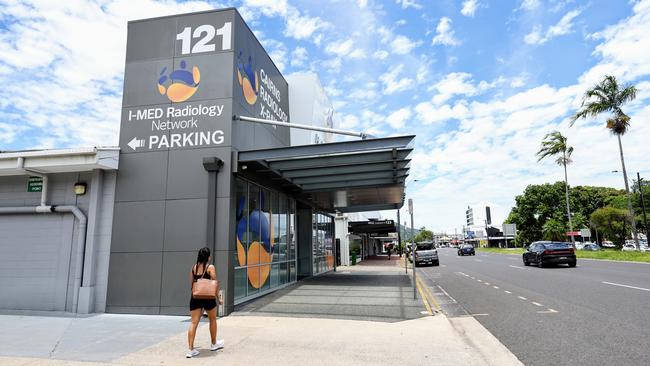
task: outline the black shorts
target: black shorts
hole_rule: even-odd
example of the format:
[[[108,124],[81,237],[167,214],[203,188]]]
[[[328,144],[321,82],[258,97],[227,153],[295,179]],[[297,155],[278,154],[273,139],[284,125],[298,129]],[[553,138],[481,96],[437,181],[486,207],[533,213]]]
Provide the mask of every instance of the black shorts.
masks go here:
[[[191,311],[202,308],[207,311],[214,309],[217,305],[216,303],[216,299],[197,299],[191,298],[190,301],[190,311]]]

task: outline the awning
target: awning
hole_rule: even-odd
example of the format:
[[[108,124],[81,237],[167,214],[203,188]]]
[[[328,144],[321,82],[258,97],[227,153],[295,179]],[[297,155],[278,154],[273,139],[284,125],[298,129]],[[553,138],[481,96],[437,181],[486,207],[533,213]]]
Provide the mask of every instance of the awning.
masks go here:
[[[397,228],[393,220],[370,220],[366,221],[357,221],[348,223],[348,232],[358,234],[386,234],[393,233],[397,232]]]
[[[404,197],[404,182],[409,173],[410,163],[409,157],[415,135],[394,137],[269,149],[238,152],[239,170],[250,174],[265,175],[321,209],[332,212],[354,212],[402,208]]]
[[[119,163],[119,148],[115,147],[92,147],[90,148],[39,150],[7,152],[0,152],[0,176],[23,175],[28,175],[33,173],[42,174],[77,172],[91,171],[95,169],[110,170],[117,170]]]

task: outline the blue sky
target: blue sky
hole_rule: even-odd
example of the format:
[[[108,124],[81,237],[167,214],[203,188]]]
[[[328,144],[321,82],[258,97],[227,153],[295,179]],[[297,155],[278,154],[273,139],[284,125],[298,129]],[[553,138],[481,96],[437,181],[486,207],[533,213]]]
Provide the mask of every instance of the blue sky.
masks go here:
[[[502,220],[527,184],[562,180],[562,170],[550,162],[537,163],[534,155],[544,134],[557,129],[564,133],[576,150],[569,174],[570,183],[623,187],[622,177],[610,173],[620,167],[616,142],[603,126],[603,119],[581,121],[569,129],[568,117],[578,109],[584,91],[608,73],[625,82],[636,84],[640,91],[636,100],[627,107],[632,119],[632,128],[623,140],[629,171],[649,175],[647,139],[650,135],[650,51],[650,1],[568,0],[425,0],[239,1],[170,1],[142,0],[94,1],[0,0],[0,83],[0,150],[117,145],[127,20],[231,6],[237,7],[283,73],[316,72],[337,111],[338,127],[365,131],[378,136],[418,134],[407,195],[416,199],[416,225],[447,231],[462,227],[466,205],[484,201],[494,207],[496,221]]]

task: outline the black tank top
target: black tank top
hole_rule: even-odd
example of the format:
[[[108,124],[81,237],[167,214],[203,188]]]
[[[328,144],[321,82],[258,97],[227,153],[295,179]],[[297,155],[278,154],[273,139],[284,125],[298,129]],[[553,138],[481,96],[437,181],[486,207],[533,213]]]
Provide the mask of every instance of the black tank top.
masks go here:
[[[192,273],[193,273],[194,281],[195,281],[201,278],[210,279],[211,279],[208,269],[209,268],[209,264],[206,263],[204,267],[204,270],[202,274],[200,275],[195,272],[198,271],[198,265],[195,266]],[[204,276],[208,275],[207,276],[207,277]]]

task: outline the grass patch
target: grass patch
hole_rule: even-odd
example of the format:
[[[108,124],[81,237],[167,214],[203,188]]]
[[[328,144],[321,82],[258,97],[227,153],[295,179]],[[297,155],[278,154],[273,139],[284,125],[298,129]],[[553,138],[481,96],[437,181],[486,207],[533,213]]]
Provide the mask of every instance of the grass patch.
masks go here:
[[[620,261],[649,262],[650,264],[650,252],[626,252],[615,249],[604,249],[599,251],[588,251],[576,250],[576,254],[577,258],[596,259],[600,259]],[[521,248],[513,248],[509,249],[501,248],[475,248],[480,252],[486,252],[502,254],[520,255],[525,251]]]

